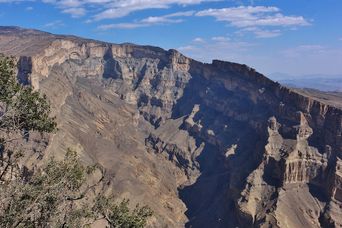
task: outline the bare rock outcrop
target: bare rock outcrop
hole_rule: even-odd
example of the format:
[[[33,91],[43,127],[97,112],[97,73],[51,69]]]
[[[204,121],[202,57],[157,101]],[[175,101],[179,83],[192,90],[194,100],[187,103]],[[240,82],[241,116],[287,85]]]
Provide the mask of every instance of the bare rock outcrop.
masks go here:
[[[175,50],[168,51],[155,47],[127,44],[117,45],[70,36],[60,36],[33,30],[10,27],[0,27],[0,52],[18,57],[18,80],[35,88],[46,94],[51,101],[53,112],[57,117],[59,131],[49,139],[49,145],[44,150],[43,162],[49,156],[61,157],[68,147],[77,149],[85,163],[99,163],[107,170],[103,191],[113,191],[119,198],[129,198],[134,202],[146,203],[155,210],[155,217],[149,222],[152,227],[342,227],[342,111],[337,101],[331,102],[320,99],[318,93],[312,95],[282,86],[245,65],[215,60],[210,64],[201,63],[186,57]]]

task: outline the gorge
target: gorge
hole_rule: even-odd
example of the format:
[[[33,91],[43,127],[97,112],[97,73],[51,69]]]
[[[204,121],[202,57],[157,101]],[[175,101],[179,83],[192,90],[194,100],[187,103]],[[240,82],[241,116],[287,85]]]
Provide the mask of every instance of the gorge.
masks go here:
[[[107,170],[101,191],[112,191],[120,198],[130,198],[132,202],[149,205],[156,213],[149,223],[151,227],[342,227],[342,98],[304,90],[287,88],[271,80],[246,65],[215,60],[210,64],[202,63],[187,57],[175,50],[166,50],[156,47],[127,44],[113,44],[71,36],[55,35],[39,31],[14,27],[0,27],[0,53],[15,56],[18,61],[18,80],[46,94],[52,105],[52,114],[56,116],[59,130],[46,139],[46,147],[32,142],[41,136],[30,139],[31,144],[43,151],[43,158],[32,152],[25,164],[31,166],[41,163],[51,156],[62,157],[68,148],[76,150],[85,164],[99,163]]]

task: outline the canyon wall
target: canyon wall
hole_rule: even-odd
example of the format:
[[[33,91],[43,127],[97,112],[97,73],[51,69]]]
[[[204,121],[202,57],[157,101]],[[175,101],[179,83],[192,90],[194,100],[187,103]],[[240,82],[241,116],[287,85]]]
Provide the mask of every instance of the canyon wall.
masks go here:
[[[53,113],[57,118],[59,131],[50,138],[43,161],[51,156],[62,157],[68,147],[77,150],[84,162],[89,164],[100,163],[106,170],[106,176],[101,192],[113,192],[120,198],[129,198],[134,202],[141,202],[153,208],[156,214],[148,225],[155,227],[336,227],[342,226],[342,138],[342,111],[339,107],[312,96],[282,86],[245,65],[215,60],[210,64],[201,63],[184,56],[176,50],[165,50],[155,47],[127,44],[117,45],[69,36],[59,36],[32,30],[9,27],[0,27],[0,52],[18,58],[18,80],[46,94],[51,102]]]

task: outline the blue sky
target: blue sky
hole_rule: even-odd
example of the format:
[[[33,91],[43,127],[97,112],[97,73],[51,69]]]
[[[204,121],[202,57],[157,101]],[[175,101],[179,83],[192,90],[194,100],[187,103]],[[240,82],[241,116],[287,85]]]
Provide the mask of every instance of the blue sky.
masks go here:
[[[209,0],[39,0],[0,0],[0,25],[13,25],[38,29],[59,34],[71,34],[116,43],[128,42],[158,46],[167,49],[174,48],[189,56],[201,61],[209,62],[213,59],[219,59],[247,64],[266,74],[277,72],[299,75],[308,74],[342,74],[342,0]]]

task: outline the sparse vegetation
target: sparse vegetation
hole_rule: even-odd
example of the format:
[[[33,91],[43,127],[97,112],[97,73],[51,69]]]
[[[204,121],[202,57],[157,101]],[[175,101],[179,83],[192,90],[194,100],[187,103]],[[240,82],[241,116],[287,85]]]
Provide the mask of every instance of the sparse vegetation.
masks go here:
[[[88,177],[99,167],[95,166],[84,166],[79,160],[76,152],[69,150],[62,161],[51,159],[44,165],[38,169],[32,171],[30,175],[24,174],[21,162],[24,152],[14,141],[22,141],[28,138],[31,131],[50,133],[56,130],[56,124],[55,119],[50,117],[50,105],[46,98],[31,88],[20,85],[17,81],[15,75],[15,62],[13,58],[0,56],[0,227],[86,227],[100,219],[105,219],[110,227],[137,228],[145,226],[148,218],[152,215],[152,211],[146,206],[141,207],[137,205],[133,210],[129,210],[129,200],[123,200],[119,205],[112,195],[108,197],[100,195],[91,200],[89,196],[90,190],[96,187],[101,180],[92,185],[87,184]]]
[[[128,206],[129,206],[129,200],[123,200],[120,204],[113,203],[116,201],[111,197],[98,196],[96,199],[96,202],[93,209],[96,213],[101,215],[109,223],[111,228],[122,227],[126,228],[137,227],[143,227],[146,225],[146,221],[148,217],[152,216],[153,212],[146,206],[140,207],[137,205],[134,210],[131,211]]]
[[[15,60],[10,57],[0,56],[0,160],[0,181],[4,181],[4,179],[12,179],[19,171],[18,165],[23,152],[15,142],[24,139],[28,139],[30,131],[37,131],[42,133],[47,132],[53,132],[56,128],[56,123],[54,118],[49,117],[50,111],[50,106],[45,96],[40,95],[39,92],[35,91],[30,87],[20,85],[17,81],[15,75]]]

